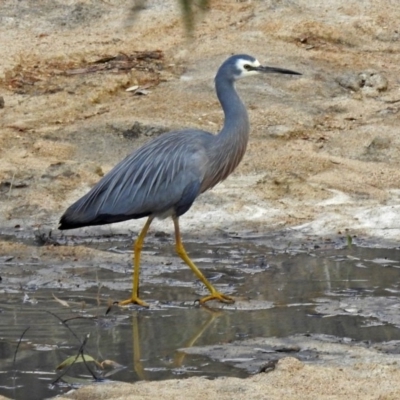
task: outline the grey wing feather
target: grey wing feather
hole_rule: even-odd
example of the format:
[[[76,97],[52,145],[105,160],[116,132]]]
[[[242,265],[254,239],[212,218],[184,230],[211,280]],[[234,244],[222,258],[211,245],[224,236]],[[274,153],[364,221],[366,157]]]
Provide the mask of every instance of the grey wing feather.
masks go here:
[[[214,136],[206,132],[200,131],[182,131],[165,134],[146,144],[120,162],[93,187],[90,191],[67,210],[60,221],[60,229],[69,229],[80,226],[97,225],[137,218],[154,214],[162,214],[176,206],[185,213],[200,191],[201,183],[204,177],[207,160],[206,144],[210,142]]]

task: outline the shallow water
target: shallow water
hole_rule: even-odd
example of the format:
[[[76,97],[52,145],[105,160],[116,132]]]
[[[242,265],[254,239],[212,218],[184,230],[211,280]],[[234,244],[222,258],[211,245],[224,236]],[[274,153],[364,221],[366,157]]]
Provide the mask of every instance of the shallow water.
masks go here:
[[[78,265],[60,260],[46,264],[38,260],[29,262],[1,257],[0,306],[0,393],[16,399],[43,399],[69,390],[72,386],[93,380],[83,363],[77,364],[56,384],[52,384],[61,373],[54,368],[68,357],[77,354],[81,342],[49,311],[64,319],[70,319],[68,325],[81,341],[90,332],[84,352],[99,361],[112,360],[111,366],[103,370],[92,365],[96,375],[119,381],[156,380],[178,377],[199,376],[246,376],[248,372],[235,368],[231,362],[221,363],[202,356],[187,355],[177,350],[186,347],[218,344],[256,337],[284,337],[299,333],[322,333],[361,341],[380,342],[400,339],[400,318],[397,311],[400,291],[400,251],[396,249],[363,248],[354,246],[337,249],[332,246],[310,250],[273,250],[259,241],[228,240],[217,244],[187,243],[188,253],[217,287],[238,299],[236,306],[209,309],[196,306],[193,301],[203,293],[203,289],[195,280],[192,272],[173,256],[173,249],[163,238],[149,241],[143,254],[141,296],[151,305],[150,309],[121,309],[114,306],[106,316],[109,300],[127,297],[131,281],[130,270],[124,265],[110,265],[93,261],[82,262]],[[131,242],[120,238],[116,242],[87,240],[83,245],[99,249],[99,260],[103,251],[116,253],[128,251]],[[13,360],[19,336],[29,326],[18,350],[15,364]],[[153,257],[166,255],[164,264],[155,266]],[[53,294],[59,299],[68,303],[68,308],[54,298]]]

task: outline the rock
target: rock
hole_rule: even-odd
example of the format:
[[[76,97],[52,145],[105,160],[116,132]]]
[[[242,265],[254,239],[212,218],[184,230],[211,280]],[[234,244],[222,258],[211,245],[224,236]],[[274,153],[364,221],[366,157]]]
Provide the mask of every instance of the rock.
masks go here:
[[[376,96],[379,92],[388,90],[388,81],[384,75],[375,71],[371,70],[369,71],[365,71],[357,74],[355,73],[346,73],[336,79],[340,86],[351,90],[355,92],[362,90],[364,94],[372,96]]]
[[[390,138],[386,137],[376,136],[367,147],[368,147],[368,150],[379,150],[386,149],[390,148],[391,142]]]
[[[349,89],[355,91],[359,91],[360,89],[363,85],[362,80],[359,74],[349,73],[347,73],[337,78],[336,80],[339,84],[341,86],[347,89]]]
[[[140,135],[151,136],[157,136],[169,130],[165,128],[158,126],[150,126],[139,123],[141,122],[136,121],[131,128],[130,128],[122,132],[123,137],[127,139],[134,139],[140,136]]]

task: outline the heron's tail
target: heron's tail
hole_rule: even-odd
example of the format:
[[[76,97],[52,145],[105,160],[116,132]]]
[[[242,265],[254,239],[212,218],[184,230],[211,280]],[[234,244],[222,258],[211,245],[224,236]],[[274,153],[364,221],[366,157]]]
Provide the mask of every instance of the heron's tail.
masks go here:
[[[75,220],[69,218],[66,211],[66,213],[60,218],[58,229],[62,230],[66,230],[78,228],[87,226],[92,225],[90,222],[85,222],[73,221]]]
[[[103,225],[108,224],[146,217],[150,215],[150,212],[134,213],[119,213],[113,214],[109,212],[99,211],[94,211],[95,207],[80,207],[80,203],[81,199],[67,209],[60,219],[58,229],[63,230],[75,229],[82,227]]]

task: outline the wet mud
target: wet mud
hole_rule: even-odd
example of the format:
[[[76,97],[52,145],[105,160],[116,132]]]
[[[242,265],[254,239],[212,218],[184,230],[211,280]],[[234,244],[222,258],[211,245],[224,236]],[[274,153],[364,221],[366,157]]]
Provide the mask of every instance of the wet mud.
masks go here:
[[[1,267],[0,348],[2,363],[0,378],[0,393],[10,397],[23,398],[35,387],[35,399],[47,398],[92,381],[92,377],[83,363],[76,363],[57,383],[53,384],[64,372],[55,368],[69,357],[76,355],[84,338],[90,334],[84,351],[99,364],[91,363],[94,373],[100,378],[129,382],[198,376],[213,378],[221,376],[243,377],[262,371],[272,370],[279,359],[289,355],[307,363],[326,363],[336,359],[343,363],[368,350],[370,358],[378,359],[380,354],[391,354],[395,357],[400,351],[400,320],[398,316],[400,285],[400,249],[368,248],[336,242],[299,246],[288,244],[285,249],[272,248],[259,239],[216,238],[211,241],[187,241],[187,250],[197,264],[218,289],[237,298],[234,305],[211,304],[207,307],[199,307],[194,301],[206,292],[189,269],[175,256],[171,238],[159,232],[150,236],[144,251],[141,275],[141,297],[150,304],[150,308],[110,306],[114,301],[127,297],[131,289],[131,237],[126,235],[112,237],[39,237],[3,235],[3,244],[9,243],[10,254],[0,258]],[[11,253],[17,239],[27,250],[25,255]],[[21,334],[28,327],[19,347],[15,362],[14,355]],[[58,318],[68,321],[69,330]],[[336,346],[343,346],[340,357]]]

